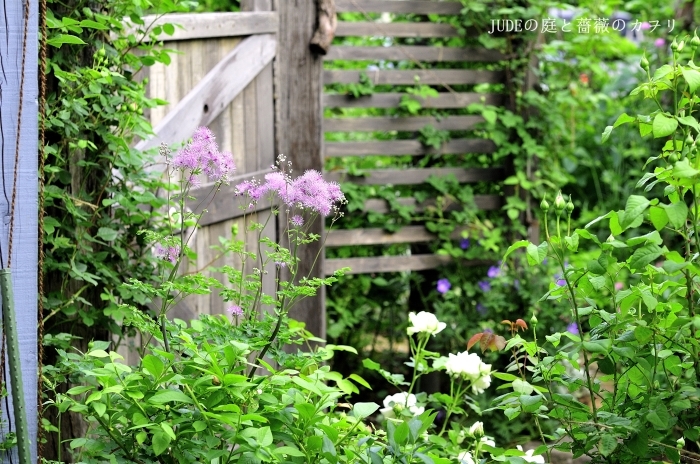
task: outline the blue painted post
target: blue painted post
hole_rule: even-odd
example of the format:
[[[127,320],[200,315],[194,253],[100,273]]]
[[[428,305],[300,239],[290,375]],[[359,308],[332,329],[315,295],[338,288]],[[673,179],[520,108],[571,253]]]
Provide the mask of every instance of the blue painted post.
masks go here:
[[[38,202],[38,177],[37,168],[38,146],[38,0],[13,0],[0,3],[0,123],[2,130],[0,134],[1,165],[0,192],[0,243],[2,255],[2,267],[7,267],[9,229],[11,221],[14,226],[11,267],[22,375],[30,441],[31,463],[36,462],[37,411],[37,340]],[[2,433],[7,435],[9,423],[14,433],[16,423],[12,410],[12,398],[2,402]],[[14,181],[16,144],[18,133],[18,117],[20,113],[20,94],[22,98],[17,174],[16,195],[13,222],[10,216]],[[12,462],[19,462],[16,450],[12,450]],[[25,17],[25,5],[29,1],[29,17]],[[10,455],[4,455],[3,462],[10,462]],[[9,380],[9,368],[5,366],[6,380]]]

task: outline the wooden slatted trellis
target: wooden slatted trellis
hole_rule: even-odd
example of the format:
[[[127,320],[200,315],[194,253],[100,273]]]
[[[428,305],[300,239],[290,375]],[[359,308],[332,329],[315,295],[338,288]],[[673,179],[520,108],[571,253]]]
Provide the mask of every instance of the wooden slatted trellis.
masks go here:
[[[493,64],[503,59],[501,53],[481,48],[401,44],[407,38],[429,39],[458,37],[460,33],[449,24],[429,22],[372,22],[369,13],[454,15],[461,11],[462,5],[457,1],[393,0],[336,0],[337,12],[364,13],[364,20],[357,22],[339,21],[336,37],[369,36],[383,41],[381,46],[358,46],[343,44],[332,47],[325,60],[330,63],[336,60],[375,61],[372,69],[326,69],[323,74],[324,85],[359,83],[362,75],[377,87],[413,85],[417,81],[438,90],[438,97],[418,99],[423,108],[459,110],[473,103],[500,105],[504,102],[502,94],[453,89],[473,89],[476,84],[504,84],[505,78],[503,71],[493,69]],[[438,149],[428,148],[416,139],[325,142],[323,152],[326,159],[341,157],[402,156],[489,154],[496,150],[493,141],[477,138],[455,138],[445,143]],[[363,185],[418,185],[426,182],[430,176],[455,176],[460,183],[499,182],[505,179],[506,170],[502,165],[486,168],[430,167],[369,169],[363,171],[363,176],[357,177],[342,169],[325,173],[326,179]],[[419,131],[429,124],[439,130],[467,132],[484,120],[479,116],[456,114],[441,118],[422,116],[325,117],[324,132]],[[450,257],[431,254],[326,259],[324,269],[326,276],[343,267],[351,267],[353,273],[412,271],[432,269],[450,262]],[[376,228],[331,231],[326,242],[327,247],[394,244],[398,243],[415,244],[428,242],[437,238],[421,225],[410,225],[392,234]],[[372,95],[356,97],[326,91],[323,101],[325,108],[348,108],[385,109],[398,107],[406,94],[397,91],[380,92],[376,91]],[[481,210],[495,210],[503,206],[500,195],[475,195],[475,204]],[[364,206],[365,211],[385,213],[390,209],[383,199],[368,199]],[[447,63],[470,63],[469,69],[434,69],[434,64]],[[418,203],[414,198],[399,198],[399,203],[419,211],[429,205]],[[407,61],[417,65],[418,69],[395,69]],[[464,265],[484,265],[486,261],[472,260]]]

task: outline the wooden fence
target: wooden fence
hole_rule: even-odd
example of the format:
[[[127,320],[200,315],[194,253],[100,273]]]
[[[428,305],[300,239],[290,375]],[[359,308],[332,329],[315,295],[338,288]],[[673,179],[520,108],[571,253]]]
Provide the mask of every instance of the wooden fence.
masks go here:
[[[336,45],[330,51],[325,60],[373,60],[378,65],[387,62],[413,61],[420,69],[403,70],[383,69],[362,71],[374,85],[411,85],[417,81],[441,89],[437,97],[427,98],[420,101],[423,108],[462,109],[472,103],[483,102],[496,105],[501,103],[502,95],[451,90],[453,86],[504,82],[504,72],[480,69],[432,69],[434,64],[449,62],[492,63],[503,59],[499,53],[482,48],[444,47],[425,45],[393,45],[405,38],[434,38],[459,36],[458,31],[448,24],[428,22],[376,22],[368,21],[339,22],[336,36],[366,36],[390,38],[394,44],[390,46],[370,46]],[[412,140],[325,142],[324,157],[357,157],[373,155],[407,155],[411,156],[492,153],[496,146],[489,140],[474,138],[457,138],[444,143],[439,150],[428,149],[416,137]],[[434,167],[433,168],[381,169],[366,171],[362,177],[354,177],[344,170],[327,173],[328,179],[365,185],[421,185],[431,176],[454,175],[460,183],[497,182],[506,178],[503,166],[477,169]],[[452,131],[468,131],[484,120],[479,116],[455,115],[439,119],[424,116],[386,117],[333,117],[324,119],[324,131],[329,132],[380,131],[418,131],[429,124],[439,130]],[[351,267],[353,273],[415,271],[434,268],[449,262],[449,257],[435,254],[415,254],[404,256],[388,256],[326,259],[324,272],[328,275],[340,268]],[[457,15],[463,6],[457,1],[435,2],[420,0],[337,0],[337,11],[361,13],[368,18],[370,13],[427,14]],[[328,247],[405,243],[410,244],[424,243],[436,239],[421,225],[410,225],[392,234],[376,228],[332,231],[325,242]],[[397,108],[405,92],[383,92],[357,98],[340,94],[326,93],[323,100],[325,108]],[[360,70],[324,70],[323,84],[360,82]],[[497,195],[475,195],[476,206],[484,211],[501,208],[501,197]],[[371,199],[365,202],[365,211],[386,213],[390,207],[383,199]],[[414,207],[418,213],[424,206],[412,198],[400,198],[398,202]],[[484,264],[481,260],[464,264]]]
[[[316,25],[316,6],[311,0],[300,6],[268,0],[246,0],[241,3],[248,12],[169,15],[156,21],[183,25],[172,36],[162,35],[167,47],[178,51],[170,65],[152,65],[147,74],[149,95],[167,100],[170,105],[152,110],[150,116],[157,137],[139,143],[138,148],[152,148],[163,142],[173,144],[187,140],[198,126],[207,125],[216,133],[221,149],[233,152],[239,175],[210,202],[206,197],[207,185],[192,193],[198,198],[189,205],[196,211],[204,204],[208,210],[190,246],[198,253],[188,272],[211,266],[239,265],[233,257],[220,258],[210,246],[218,244],[219,236],[231,237],[232,227],[245,228],[247,219],[264,220],[270,215],[270,205],[259,203],[255,218],[244,219],[233,191],[235,184],[253,177],[263,177],[279,152],[293,160],[297,172],[322,168],[324,159],[355,156],[490,153],[495,149],[492,141],[474,138],[457,138],[446,143],[436,152],[426,149],[419,140],[348,142],[322,142],[323,132],[381,131],[417,131],[429,124],[440,130],[467,131],[483,120],[478,116],[454,115],[438,119],[424,116],[417,117],[323,118],[324,108],[393,108],[400,104],[403,92],[386,92],[358,98],[323,92],[324,85],[359,82],[361,70],[322,70],[322,63],[337,60],[414,60],[422,69],[366,71],[374,84],[411,85],[418,76],[422,85],[443,86],[438,96],[420,101],[425,108],[460,109],[473,102],[500,103],[501,95],[452,90],[450,86],[503,82],[503,72],[480,69],[431,69],[432,64],[450,62],[493,63],[501,56],[480,48],[433,47],[428,45],[363,47],[348,45],[333,46],[324,58],[312,54],[307,46]],[[461,183],[496,182],[505,178],[502,166],[485,169],[425,168],[372,170],[362,177],[353,177],[343,170],[323,174],[329,180],[376,185],[386,184],[411,185],[424,183],[429,176],[454,175]],[[433,254],[369,258],[323,259],[323,254],[311,276],[329,275],[341,267],[351,267],[354,273],[422,270],[445,264],[447,258]],[[428,22],[412,23],[340,22],[336,32],[337,37],[363,36],[436,38],[458,36],[458,32],[449,25]],[[457,14],[462,7],[457,1],[395,0],[335,0],[338,12],[441,14]],[[328,235],[326,246],[420,243],[435,239],[421,225],[412,225],[390,235],[379,229],[337,230]],[[226,308],[216,292],[207,296],[190,296],[173,311],[173,316],[187,320],[202,314],[222,314]],[[325,337],[324,293],[297,306],[291,316],[306,323],[308,330]],[[476,206],[485,210],[501,208],[501,197],[493,195],[476,195]],[[364,210],[385,213],[389,207],[383,199],[369,199]],[[276,288],[271,272],[264,282],[264,292],[271,293]],[[265,235],[276,240],[279,234],[274,220],[265,231]],[[410,198],[398,200],[419,210],[425,206]],[[307,250],[307,257],[316,255],[318,248]],[[321,226],[312,232],[325,234]]]

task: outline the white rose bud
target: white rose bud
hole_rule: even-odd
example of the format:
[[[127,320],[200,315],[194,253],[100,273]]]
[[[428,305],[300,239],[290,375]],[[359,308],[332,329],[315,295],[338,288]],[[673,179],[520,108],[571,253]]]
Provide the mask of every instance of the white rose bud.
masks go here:
[[[484,431],[483,422],[477,421],[469,428],[469,435],[478,438],[484,435]]]
[[[387,397],[383,401],[384,408],[380,409],[380,413],[387,419],[396,417],[396,414],[407,408],[414,416],[421,415],[426,408],[417,406],[417,400],[415,394],[408,394],[405,392],[401,392]]]
[[[678,450],[679,449],[683,449],[684,448],[686,443],[683,437],[681,437],[676,441]]]
[[[446,328],[446,323],[439,321],[433,313],[422,311],[417,314],[413,312],[409,313],[409,319],[412,325],[406,329],[409,336],[421,332],[435,335]]]
[[[458,459],[460,463],[461,464],[476,464],[470,452],[468,451],[464,451],[458,455]]]

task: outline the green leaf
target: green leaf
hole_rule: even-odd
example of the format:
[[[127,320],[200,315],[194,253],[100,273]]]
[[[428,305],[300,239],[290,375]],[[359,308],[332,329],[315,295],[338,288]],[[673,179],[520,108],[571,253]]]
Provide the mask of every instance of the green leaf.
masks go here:
[[[619,126],[630,122],[633,122],[637,119],[625,113],[622,113],[618,118],[615,123],[614,122],[613,128],[615,128]]]
[[[94,402],[91,404],[99,418],[100,417],[104,414],[106,410],[106,406],[104,403],[98,402]]]
[[[624,230],[626,229],[636,222],[644,213],[650,202],[645,197],[637,195],[630,195],[627,201],[623,217],[620,221],[620,227]]]
[[[95,235],[105,240],[106,241],[111,241],[115,240],[118,236],[118,232],[116,230],[106,227],[100,227]]]
[[[653,335],[653,331],[645,326],[637,326],[634,330],[634,335],[636,340],[642,345],[647,344],[652,339]]]
[[[669,205],[664,205],[665,211],[669,221],[674,228],[679,229],[683,227],[686,223],[687,218],[688,214],[688,209],[686,203],[683,201],[679,201],[673,203]]]
[[[669,221],[666,211],[662,207],[658,206],[651,206],[649,212],[650,219],[656,230],[662,230],[666,225]]]
[[[177,390],[160,390],[148,400],[149,403],[160,404],[171,402],[181,402],[191,404],[193,404],[193,401],[186,394],[181,391]]]
[[[538,265],[543,262],[547,254],[548,247],[548,243],[546,241],[537,246],[528,242],[527,247],[527,259],[530,266]]]
[[[601,143],[605,143],[608,139],[609,138],[614,127],[612,126],[607,126],[602,134],[601,139]]]
[[[371,415],[381,407],[377,403],[371,402],[359,402],[354,404],[352,413],[355,418],[359,419],[363,419]]]
[[[171,439],[175,440],[176,438],[174,431],[169,423],[165,422],[161,422],[160,425],[162,429]]]
[[[170,436],[164,432],[158,432],[153,435],[152,444],[153,451],[156,456],[158,456],[164,452],[168,447],[171,441]]]
[[[107,30],[110,28],[104,24],[91,20],[86,19],[79,22],[80,27],[96,29],[101,30]]]
[[[673,175],[678,177],[685,178],[689,178],[696,177],[700,172],[691,166],[687,157],[675,163],[673,170]]]
[[[598,444],[599,449],[601,454],[606,457],[613,453],[613,452],[617,447],[617,439],[613,435],[609,434],[604,434]]]
[[[205,430],[207,427],[207,426],[206,422],[202,421],[196,421],[192,424],[195,431],[198,432]]]
[[[54,47],[59,47],[64,44],[75,44],[79,45],[86,44],[83,40],[76,36],[71,35],[67,34],[60,34],[47,40],[46,43]]]
[[[660,430],[668,430],[670,426],[670,421],[671,417],[665,405],[660,401],[658,401],[654,409],[649,411],[645,418],[657,429]]]
[[[167,23],[163,24],[163,30],[167,35],[171,36],[174,34],[175,30],[175,28],[173,24],[171,23]]]
[[[157,379],[161,376],[163,372],[165,367],[162,361],[158,358],[152,355],[146,355],[142,361],[142,367],[150,374]]]
[[[658,245],[651,243],[639,248],[638,248],[628,260],[631,270],[641,271],[650,263],[662,255],[663,251]]]
[[[639,127],[640,137],[644,137],[652,132],[652,124],[644,123],[640,122]]]
[[[678,126],[678,122],[675,118],[669,117],[662,113],[658,113],[655,117],[653,121],[652,127],[653,133],[654,138],[658,138],[668,136],[674,133]]]
[[[87,353],[88,356],[102,358],[109,357],[109,355],[106,351],[97,349],[99,350],[93,350]]]
[[[530,242],[527,240],[520,240],[515,243],[508,248],[505,253],[503,257],[504,261],[511,253],[517,249],[530,245]]]
[[[690,93],[694,93],[700,84],[700,72],[692,69],[688,69],[687,67],[681,67],[683,76],[688,84]]]
[[[262,446],[266,447],[271,445],[273,442],[273,436],[271,430],[269,426],[266,426],[258,429],[257,434],[258,443]]]

